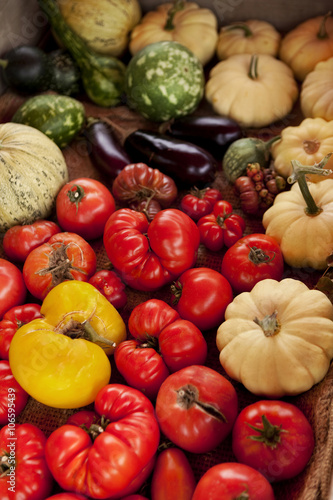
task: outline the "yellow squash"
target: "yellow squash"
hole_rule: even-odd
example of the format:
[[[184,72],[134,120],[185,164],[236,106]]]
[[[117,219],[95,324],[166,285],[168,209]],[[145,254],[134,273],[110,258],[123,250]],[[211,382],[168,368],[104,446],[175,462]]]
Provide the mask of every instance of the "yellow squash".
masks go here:
[[[333,17],[328,13],[327,15],[314,17],[303,22],[287,33],[281,40],[279,55],[280,59],[291,67],[295,76],[299,81],[303,81],[307,74],[313,70],[318,62],[326,60],[333,56]]]
[[[308,74],[302,84],[300,96],[300,103],[302,112],[305,117],[315,118],[319,117],[329,121],[333,120],[333,56],[325,61],[319,62],[315,67],[313,71]]]
[[[298,96],[298,87],[291,70],[286,64],[269,55],[263,54],[258,55],[244,54],[238,54],[216,64],[211,71],[205,87],[205,97],[217,114],[231,118],[244,127],[261,127],[266,126],[282,118],[290,112]]]
[[[221,364],[231,378],[241,383],[251,392],[261,397],[278,398],[300,394],[308,390],[323,379],[328,371],[333,354],[333,304],[323,292],[309,289],[303,282],[289,278],[280,281],[266,279],[257,283],[250,292],[240,293],[228,306],[225,313],[225,320],[218,329],[216,339]]]
[[[215,54],[216,45],[218,37],[218,21],[213,11],[207,8],[201,8],[197,3],[176,0],[175,2],[163,3],[153,10],[144,15],[140,23],[132,30],[129,47],[130,52],[134,55],[147,45],[153,43],[163,41],[175,41],[182,44],[194,53],[204,66]]]
[[[246,53],[251,54],[266,54],[274,56],[278,54],[281,37],[281,34],[277,31],[273,25],[265,21],[259,20],[250,20],[243,22],[238,22],[222,27],[219,34],[216,50],[217,56],[221,61],[233,55]]]

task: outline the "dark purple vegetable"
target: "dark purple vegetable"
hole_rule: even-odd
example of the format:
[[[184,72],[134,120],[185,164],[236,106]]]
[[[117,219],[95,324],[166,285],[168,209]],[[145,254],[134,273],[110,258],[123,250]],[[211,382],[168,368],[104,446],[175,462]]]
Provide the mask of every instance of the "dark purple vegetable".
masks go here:
[[[218,158],[222,158],[227,146],[234,141],[244,136],[241,128],[238,123],[231,119],[226,117],[216,116],[197,116],[189,115],[170,122],[165,133],[173,137],[191,142],[200,146],[209,151]]]
[[[131,160],[126,152],[122,147],[111,126],[103,120],[89,120],[84,134],[86,139],[88,149],[93,165],[105,175],[111,178],[115,178],[125,166],[131,163]]]
[[[186,186],[196,186],[200,188],[212,183],[214,179],[217,166],[217,162],[210,153],[192,143],[173,138],[166,135],[144,130],[138,130],[131,133],[125,140],[124,147],[131,159],[133,163],[141,162],[146,163],[149,167],[157,169],[173,178],[177,185]]]

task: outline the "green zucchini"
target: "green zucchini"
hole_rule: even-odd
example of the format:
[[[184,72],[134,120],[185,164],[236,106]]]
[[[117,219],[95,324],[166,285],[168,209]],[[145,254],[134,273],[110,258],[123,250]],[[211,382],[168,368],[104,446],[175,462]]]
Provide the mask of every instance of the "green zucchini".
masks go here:
[[[63,148],[67,146],[82,128],[85,122],[85,109],[81,102],[71,97],[62,95],[50,94],[44,94],[36,96],[30,98],[21,105],[12,117],[12,122],[27,125],[36,128],[42,132],[57,144],[59,148]]]
[[[126,67],[118,58],[110,56],[101,56],[90,49],[81,37],[74,32],[65,21],[61,14],[59,8],[54,0],[38,0],[40,6],[47,16],[56,36],[71,54],[77,63],[80,69],[83,86],[86,93],[91,100],[99,106],[108,107],[114,106],[120,103],[123,94],[125,73]]]
[[[237,178],[245,174],[248,163],[259,163],[262,168],[266,167],[268,165],[270,157],[270,149],[272,144],[276,141],[280,139],[280,136],[276,136],[267,141],[264,141],[258,138],[253,137],[241,138],[233,142],[228,148],[223,158],[223,171],[228,181],[234,183]]]

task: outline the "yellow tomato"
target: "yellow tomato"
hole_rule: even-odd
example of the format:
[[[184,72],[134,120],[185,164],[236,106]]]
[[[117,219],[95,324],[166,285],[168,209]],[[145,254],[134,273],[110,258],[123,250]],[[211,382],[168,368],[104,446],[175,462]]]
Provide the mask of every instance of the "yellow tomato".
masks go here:
[[[87,405],[93,402],[98,391],[110,381],[111,367],[108,355],[112,354],[116,346],[126,338],[126,326],[119,313],[105,297],[94,287],[88,283],[79,281],[67,281],[58,285],[48,293],[41,307],[42,318],[34,320],[18,329],[11,342],[9,353],[9,361],[14,376],[21,386],[36,400],[46,405],[58,408],[75,408]]]

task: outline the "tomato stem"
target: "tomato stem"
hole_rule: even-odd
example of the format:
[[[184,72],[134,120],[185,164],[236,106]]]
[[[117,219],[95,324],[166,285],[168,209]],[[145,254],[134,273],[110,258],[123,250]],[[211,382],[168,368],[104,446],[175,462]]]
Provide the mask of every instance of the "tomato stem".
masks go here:
[[[262,263],[268,263],[275,259],[276,253],[271,251],[271,255],[269,255],[262,250],[262,249],[255,246],[251,247],[250,245],[249,247],[250,251],[249,252],[248,257],[251,262],[256,265],[258,265]]]
[[[250,428],[259,433],[259,435],[252,435],[248,438],[258,442],[263,443],[268,446],[274,449],[281,441],[281,432],[289,432],[281,428],[283,426],[278,426],[271,424],[265,415],[261,415],[263,426],[262,428],[256,427],[248,423],[247,424]]]
[[[188,410],[194,405],[198,406],[208,414],[217,419],[222,421],[226,423],[228,422],[224,414],[217,409],[213,404],[205,403],[199,400],[199,393],[197,388],[191,384],[187,384],[176,391],[177,393],[177,401],[178,405]]]

